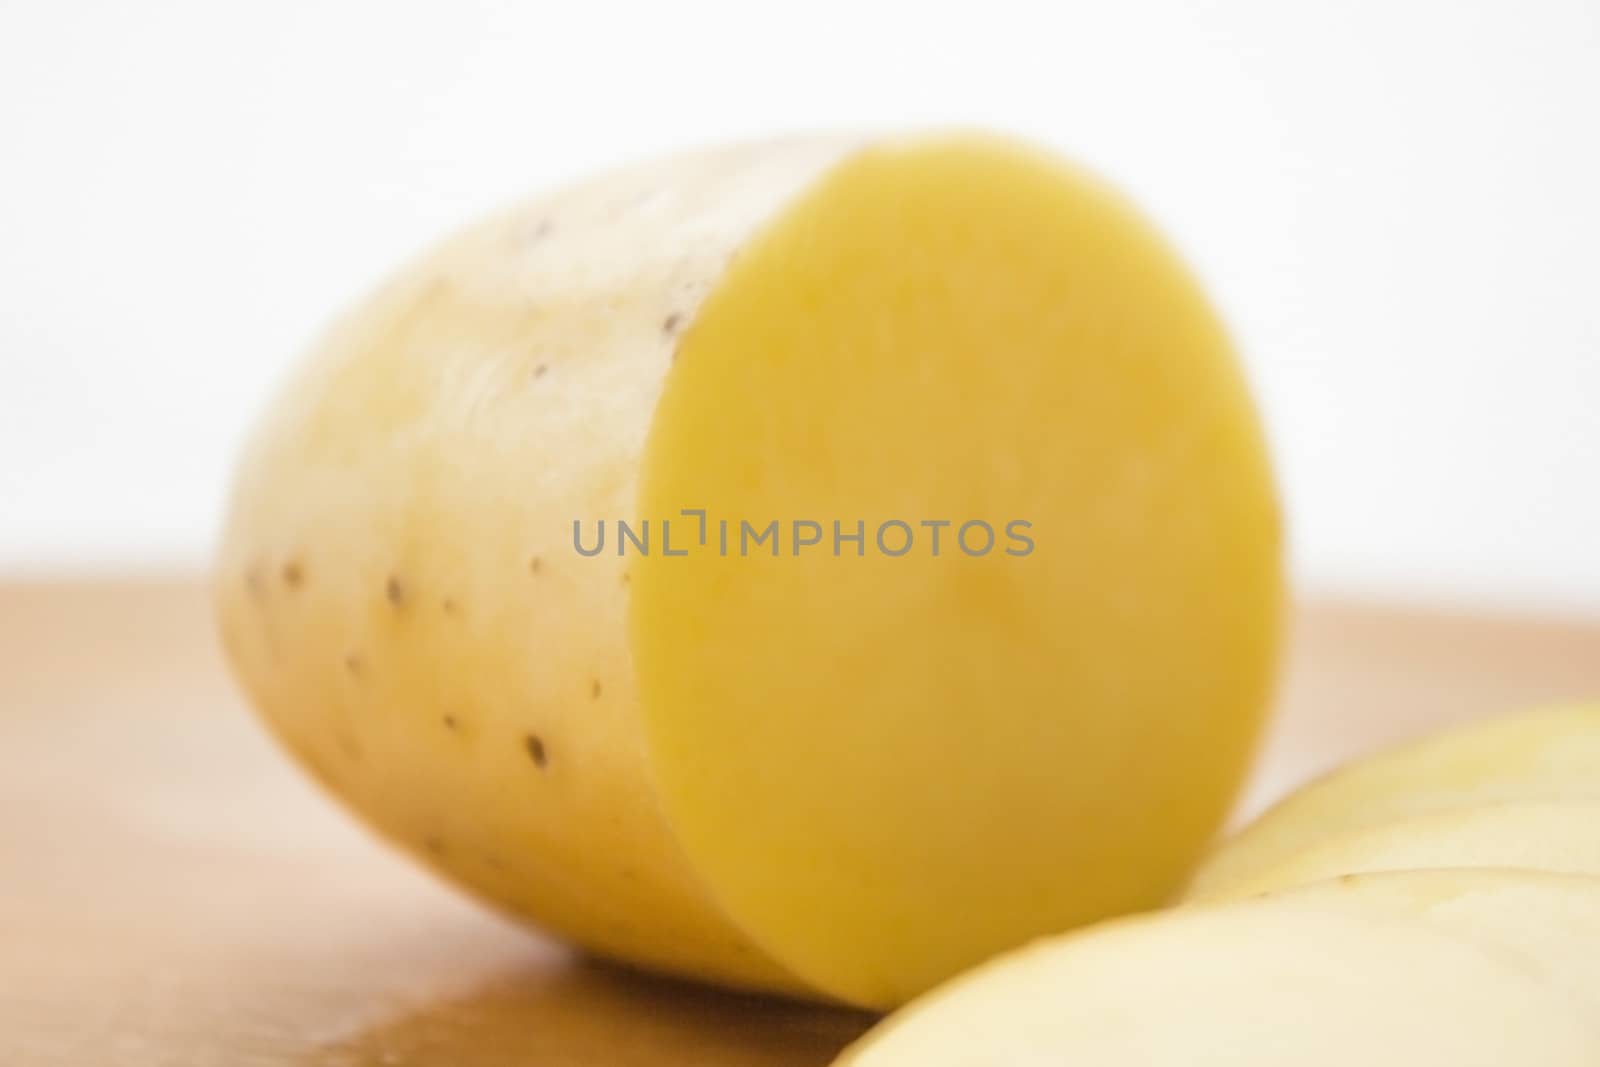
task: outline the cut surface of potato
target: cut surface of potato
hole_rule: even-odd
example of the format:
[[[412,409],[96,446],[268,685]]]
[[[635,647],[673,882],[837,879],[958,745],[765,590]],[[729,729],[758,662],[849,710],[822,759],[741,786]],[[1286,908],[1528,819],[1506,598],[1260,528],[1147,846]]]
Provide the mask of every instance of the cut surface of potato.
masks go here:
[[[1590,1003],[1600,1019],[1600,879],[1521,871],[1478,869],[1442,869],[1351,875],[1258,897],[1251,903],[1340,910],[1373,916],[1415,919],[1479,942],[1513,950],[1539,969],[1549,982]]]
[[[445,244],[342,323],[269,414],[242,464],[218,569],[218,610],[235,670],[279,737],[374,827],[480,894],[604,954],[727,982],[888,1006],[1033,935],[1160,903],[1175,892],[1229,805],[1256,742],[1274,668],[1282,597],[1278,512],[1262,434],[1225,334],[1184,266],[1134,210],[1095,179],[1033,150],[978,135],[863,143],[805,140],[704,153],[620,173],[527,205]]]
[[[1255,735],[1272,644],[1277,548],[1256,432],[1215,320],[1157,240],[1107,191],[1040,158],[997,146],[943,145],[869,153],[841,167],[745,250],[687,335],[652,428],[641,481],[642,512],[662,515],[693,504],[736,519],[863,517],[870,532],[896,520],[951,519],[941,553],[825,552],[648,558],[638,566],[632,627],[644,719],[666,808],[693,862],[734,918],[804,978],[869,1004],[893,1004],[1008,944],[1165,899],[1181,881],[1197,835],[1216,824]],[[961,523],[986,520],[998,532],[1016,518],[1030,522],[1037,549],[1024,557],[968,556]]]
[[[1384,871],[1474,867],[1533,871],[1600,877],[1600,804],[1574,802],[1506,804],[1438,812],[1334,836],[1251,878],[1228,884],[1226,892],[1206,899],[1238,899],[1348,875]]]
[[[914,1001],[844,1053],[838,1067],[969,1067],[1072,1064],[1153,1067],[1490,1067],[1519,1064],[1559,1067],[1600,1062],[1600,1036],[1581,1003],[1546,985],[1512,953],[1501,954],[1420,924],[1303,908],[1245,906],[1199,908],[1122,921],[1041,943],[1003,957]]]
[[[1273,867],[1322,838],[1431,812],[1508,802],[1566,800],[1600,802],[1600,703],[1557,706],[1494,718],[1443,732],[1355,761],[1295,791],[1213,851],[1193,880],[1187,894],[1193,901],[1232,895],[1232,887]]]

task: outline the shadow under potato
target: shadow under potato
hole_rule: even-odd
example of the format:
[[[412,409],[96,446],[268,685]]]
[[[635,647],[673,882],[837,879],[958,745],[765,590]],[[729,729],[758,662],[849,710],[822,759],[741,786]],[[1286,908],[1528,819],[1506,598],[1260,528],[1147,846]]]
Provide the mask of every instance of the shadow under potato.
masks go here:
[[[667,1063],[712,1067],[722,1063],[756,1067],[823,1067],[876,1020],[873,1016],[855,1011],[711,989],[642,974],[601,962],[577,959],[555,970],[544,964],[511,971],[463,997],[434,1004],[318,1049],[306,1057],[306,1067],[618,1067],[655,1067]]]

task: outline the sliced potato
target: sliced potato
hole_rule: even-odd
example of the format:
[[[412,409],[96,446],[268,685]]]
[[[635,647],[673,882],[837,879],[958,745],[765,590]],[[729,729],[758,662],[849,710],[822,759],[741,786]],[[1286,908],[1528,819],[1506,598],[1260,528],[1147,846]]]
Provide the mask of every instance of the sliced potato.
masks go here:
[[[218,610],[235,670],[278,736],[374,826],[465,886],[598,952],[681,973],[886,1007],[1027,938],[1160,902],[1175,892],[1228,808],[1261,728],[1278,642],[1282,589],[1277,505],[1261,431],[1225,333],[1186,268],[1136,212],[1093,177],[1028,148],[964,134],[880,143],[795,141],[699,154],[603,178],[527,205],[448,242],[344,321],[272,409],[241,466],[218,567]],[[650,553],[622,544],[616,521],[650,525]]]
[[[1042,943],[1000,958],[916,1001],[872,1031],[840,1058],[839,1067],[1014,1067],[1037,1064],[1118,1067],[1502,1067],[1513,1064],[1559,1067],[1600,1062],[1600,1037],[1584,1006],[1543,981],[1515,953],[1501,953],[1417,923],[1317,909],[1244,905],[1228,908],[1199,908],[1122,921]]]
[[[1600,1019],[1600,879],[1533,872],[1483,869],[1441,869],[1351,875],[1258,897],[1254,903],[1351,911],[1367,915],[1418,920],[1476,941],[1516,951],[1544,974],[1548,981],[1591,1003]]]
[[[1387,871],[1474,867],[1525,870],[1600,877],[1600,803],[1521,803],[1442,811],[1333,836],[1250,878],[1228,884],[1225,891],[1206,900],[1237,899],[1353,874]]]
[[[1600,703],[1545,708],[1463,726],[1356,761],[1296,791],[1212,852],[1192,881],[1187,898],[1198,900],[1234,895],[1232,887],[1248,881],[1323,838],[1408,817],[1493,803],[1568,799],[1600,802]]]

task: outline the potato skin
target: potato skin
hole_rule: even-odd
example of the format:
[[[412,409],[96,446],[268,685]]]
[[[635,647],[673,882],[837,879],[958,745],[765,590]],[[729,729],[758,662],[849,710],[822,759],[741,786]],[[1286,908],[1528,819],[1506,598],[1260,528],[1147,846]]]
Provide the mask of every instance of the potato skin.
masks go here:
[[[653,793],[636,711],[625,623],[629,559],[576,557],[570,542],[573,517],[631,515],[641,447],[678,339],[742,241],[852,146],[847,141],[803,139],[701,153],[628,170],[522,205],[449,241],[400,274],[337,325],[273,403],[240,463],[215,571],[215,608],[233,671],[270,729],[316,778],[380,833],[480,897],[608,957],[737,985],[796,993],[804,990],[722,917],[679,852]]]

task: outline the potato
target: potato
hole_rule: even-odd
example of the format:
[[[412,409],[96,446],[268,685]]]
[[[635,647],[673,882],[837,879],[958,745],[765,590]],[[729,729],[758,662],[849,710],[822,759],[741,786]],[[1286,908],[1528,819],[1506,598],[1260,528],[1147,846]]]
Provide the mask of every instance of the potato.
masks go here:
[[[1600,1035],[1582,1004],[1542,979],[1515,954],[1498,953],[1417,923],[1307,908],[1245,905],[1232,908],[1196,908],[1117,922],[1041,943],[992,962],[911,1004],[871,1031],[837,1061],[839,1067],[1015,1067],[1036,1064],[1159,1067],[1504,1067],[1510,1063],[1550,1067],[1600,1064]]]
[[[228,651],[247,692],[285,744],[374,827],[476,894],[606,956],[723,982],[888,1007],[1028,937],[1162,902],[1176,891],[1228,807],[1260,731],[1279,641],[1282,589],[1278,509],[1261,430],[1224,331],[1186,269],[1139,215],[1097,180],[1033,150],[976,134],[871,143],[801,140],[704,152],[611,175],[517,208],[444,244],[342,322],[273,406],[242,461],[220,557],[216,599]]]
[[[1386,871],[1473,867],[1527,870],[1600,877],[1600,804],[1574,802],[1502,804],[1439,812],[1334,835],[1267,870],[1232,883],[1206,897],[1205,901],[1237,899],[1350,874]]]
[[[1419,815],[1503,802],[1573,799],[1600,802],[1600,703],[1538,709],[1459,727],[1356,761],[1295,792],[1214,851],[1201,868],[1188,891],[1189,899],[1200,900],[1239,895],[1235,890],[1324,838]]]
[[[1548,982],[1591,1004],[1600,1019],[1600,879],[1521,871],[1478,869],[1443,869],[1350,875],[1257,898],[1255,903],[1352,911],[1371,916],[1414,919],[1481,943],[1513,951],[1538,968]]]

